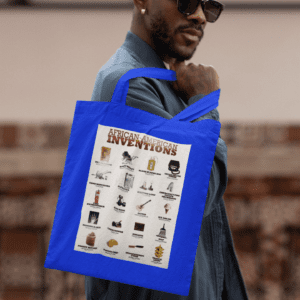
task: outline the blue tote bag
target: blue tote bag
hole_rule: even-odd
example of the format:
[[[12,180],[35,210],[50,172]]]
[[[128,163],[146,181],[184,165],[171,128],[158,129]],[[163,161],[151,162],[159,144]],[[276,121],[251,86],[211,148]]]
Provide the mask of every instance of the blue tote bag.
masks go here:
[[[220,122],[208,119],[193,123],[192,121],[217,107],[221,90],[214,91],[169,120],[139,109],[125,105],[130,79],[138,77],[146,77],[172,81],[177,80],[175,71],[156,68],[132,69],[122,76],[116,86],[110,102],[77,101],[71,132],[64,170],[45,266],[47,268],[70,272],[185,296],[189,294],[191,280],[208,189],[211,170],[221,127]]]

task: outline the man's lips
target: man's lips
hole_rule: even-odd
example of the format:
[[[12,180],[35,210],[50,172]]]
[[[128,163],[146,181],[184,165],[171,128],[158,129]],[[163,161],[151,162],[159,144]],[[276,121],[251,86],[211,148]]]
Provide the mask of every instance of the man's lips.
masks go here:
[[[198,36],[198,37],[202,36],[202,32],[200,30],[192,29],[185,29],[181,31],[185,32],[183,33],[187,33],[194,36]]]
[[[192,29],[185,29],[180,32],[183,34],[183,35],[185,39],[190,41],[199,43],[200,39],[201,35],[202,37],[202,32],[198,30]]]

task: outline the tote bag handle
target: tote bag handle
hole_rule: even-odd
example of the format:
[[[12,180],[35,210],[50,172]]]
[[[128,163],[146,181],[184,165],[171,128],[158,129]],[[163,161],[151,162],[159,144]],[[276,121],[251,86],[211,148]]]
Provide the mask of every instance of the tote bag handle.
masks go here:
[[[126,99],[129,87],[129,80],[134,78],[141,77],[145,77],[165,80],[172,81],[176,81],[176,72],[171,70],[164,69],[158,68],[137,68],[128,71],[118,81],[113,94],[111,101],[113,103],[118,103],[122,105],[126,105]],[[201,100],[196,102],[182,111],[171,119],[173,121],[190,121],[194,120],[199,117],[214,109],[218,106],[218,102],[220,94],[220,89],[205,96]]]

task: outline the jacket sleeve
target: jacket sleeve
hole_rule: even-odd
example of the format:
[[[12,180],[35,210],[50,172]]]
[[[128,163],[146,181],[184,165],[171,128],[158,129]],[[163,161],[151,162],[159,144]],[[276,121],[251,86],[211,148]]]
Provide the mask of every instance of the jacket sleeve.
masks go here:
[[[159,92],[151,83],[151,79],[147,78],[143,78],[139,77],[140,78],[131,79],[129,83],[129,88],[127,96],[126,103],[129,106],[147,111],[151,113],[162,117],[166,119],[171,119],[173,116],[166,111],[164,107],[160,97]]]
[[[161,98],[159,94],[159,90],[154,87],[149,78],[138,77],[133,79],[129,80],[129,89],[127,95],[126,101],[126,105],[149,112],[167,119],[171,119],[173,117],[165,109],[162,103]],[[124,65],[122,66],[115,66],[113,67],[98,73],[95,84],[92,96],[90,101],[104,101],[109,102],[112,98],[115,87],[120,78],[128,71],[133,67]]]

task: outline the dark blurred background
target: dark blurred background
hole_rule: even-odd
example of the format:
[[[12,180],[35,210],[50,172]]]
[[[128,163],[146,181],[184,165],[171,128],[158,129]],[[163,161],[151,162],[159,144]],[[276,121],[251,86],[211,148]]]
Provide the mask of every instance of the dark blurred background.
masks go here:
[[[48,247],[62,176],[76,100],[89,100],[97,72],[123,42],[131,24],[132,2],[76,1],[4,1],[0,0],[0,77],[1,81],[0,138],[0,300],[84,300],[84,276],[71,273],[47,269],[43,267]],[[196,63],[212,64],[220,75],[221,93],[219,110],[222,125],[221,136],[228,146],[228,184],[224,198],[238,258],[250,300],[300,300],[300,137],[299,94],[298,89],[300,77],[300,41],[299,37],[300,1],[252,1],[248,2],[234,1],[223,1],[227,7],[218,24],[208,27],[206,37],[192,61]]]

